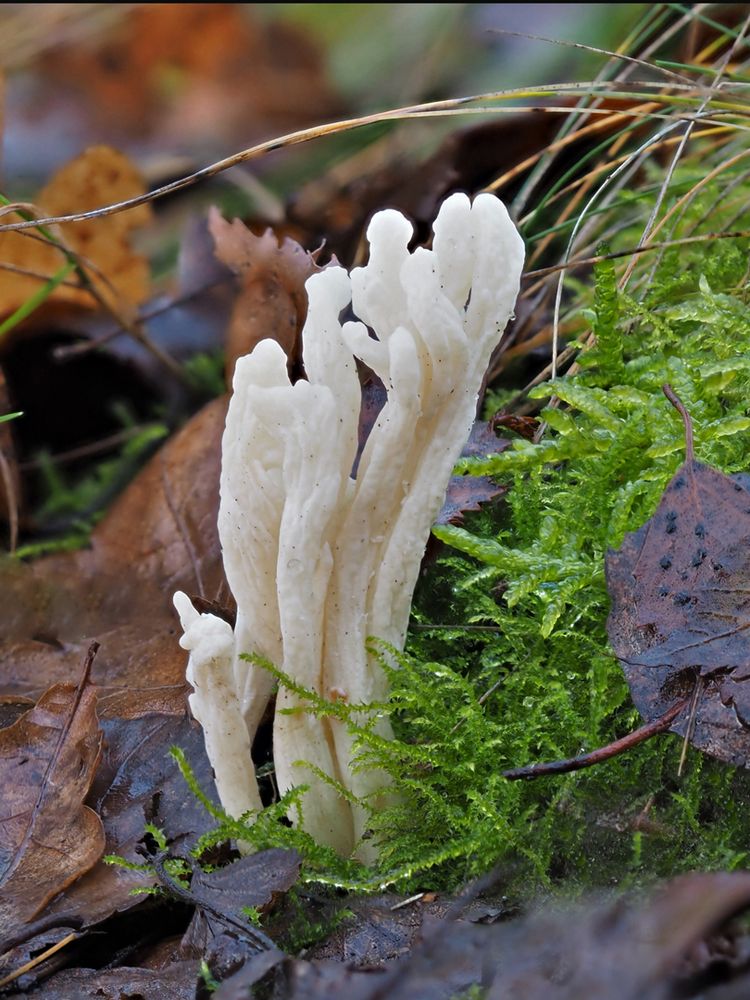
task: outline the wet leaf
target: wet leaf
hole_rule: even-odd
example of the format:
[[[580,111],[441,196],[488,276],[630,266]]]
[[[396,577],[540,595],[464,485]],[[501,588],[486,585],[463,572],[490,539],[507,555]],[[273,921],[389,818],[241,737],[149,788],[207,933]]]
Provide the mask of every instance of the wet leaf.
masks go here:
[[[243,858],[211,873],[194,868],[190,888],[178,891],[181,899],[195,902],[198,908],[182,943],[184,952],[203,954],[214,978],[221,981],[243,969],[257,956],[276,956],[275,962],[284,958],[271,939],[252,924],[244,909],[254,907],[264,912],[273,906],[277,897],[288,891],[297,880],[302,860],[294,850],[268,849]],[[157,862],[157,871],[163,881],[165,874]],[[264,970],[276,963],[263,961]],[[175,885],[170,881],[166,885],[167,891]]]
[[[200,835],[213,826],[214,821],[188,790],[170,751],[175,744],[182,749],[198,781],[210,794],[213,789],[212,773],[205,751],[202,729],[186,715],[184,696],[176,689],[169,704],[161,692],[142,692],[127,705],[121,697],[104,706],[102,724],[106,742],[102,759],[88,800],[101,817],[106,839],[104,855],[116,855],[136,864],[144,861],[135,848],[143,841],[145,823],[150,823],[163,830],[173,855],[185,855]],[[84,926],[90,926],[142,902],[143,896],[133,896],[131,890],[153,884],[143,874],[100,861],[88,873],[54,901],[46,911],[80,919]],[[116,716],[107,715],[108,710],[118,712]]]
[[[433,899],[429,902],[419,898],[405,904],[405,900],[395,894],[384,894],[379,896],[354,898],[347,901],[347,909],[352,914],[341,923],[325,941],[310,948],[306,957],[313,959],[329,959],[361,967],[373,968],[385,965],[408,954],[421,938],[424,927],[433,926],[437,919],[444,917],[451,902],[443,898]],[[320,916],[325,920],[326,914]]]
[[[30,711],[0,733],[0,781],[4,790],[0,810],[0,925],[5,929],[32,919],[50,899],[92,868],[104,850],[104,833],[100,819],[93,810],[84,805],[100,755],[102,738],[96,715],[96,692],[86,681],[79,688],[65,683],[51,688]]]
[[[224,953],[221,962],[228,961],[236,970],[252,953],[275,948],[271,939],[253,925],[244,910],[248,908],[267,910],[279,895],[287,891],[297,880],[302,860],[294,850],[269,849],[245,857],[211,873],[203,872],[189,860],[185,859],[191,874],[191,883],[189,888],[178,882],[167,872],[164,865],[169,852],[162,852],[152,859],[152,863],[159,882],[168,895],[197,906],[197,911],[183,941],[183,947],[193,952],[203,952],[206,947],[216,945],[216,951]],[[217,944],[218,937],[226,939]]]
[[[510,996],[522,1000],[578,1000],[583,997],[605,997],[609,1000],[667,1000],[671,998],[704,996],[700,964],[694,970],[695,984],[682,965],[699,944],[750,903],[750,876],[740,873],[695,874],[672,880],[641,905],[626,899],[592,902],[571,909],[541,910],[527,919],[493,928],[498,934],[492,960],[494,968],[487,1000],[504,1000]]]
[[[235,919],[241,917],[241,910],[246,907],[265,908],[271,903],[275,894],[288,891],[297,880],[301,864],[301,858],[295,851],[279,849],[269,849],[239,859],[231,864],[208,873],[196,869],[191,880],[190,892],[197,905],[216,914],[224,914]]]
[[[627,678],[636,707],[647,720],[656,719],[679,700],[695,693],[694,710],[680,713],[670,728],[710,755],[740,766],[750,766],[750,507],[750,490],[744,476],[727,476],[693,458],[691,422],[682,404],[675,400],[686,426],[686,458],[665,490],[655,515],[636,532],[626,535],[620,550],[608,554],[606,566],[608,586],[612,603],[608,626],[609,636]]]

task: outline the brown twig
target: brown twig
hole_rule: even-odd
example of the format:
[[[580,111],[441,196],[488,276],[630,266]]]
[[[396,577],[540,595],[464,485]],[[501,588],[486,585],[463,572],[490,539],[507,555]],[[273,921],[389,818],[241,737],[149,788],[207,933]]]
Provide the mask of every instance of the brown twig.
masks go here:
[[[387,121],[460,115],[485,114],[489,111],[515,115],[536,111],[551,114],[570,114],[570,106],[535,104],[488,108],[477,103],[481,101],[487,104],[503,99],[528,96],[528,88],[512,88],[504,90],[407,106],[298,130],[258,144],[238,152],[144,194],[87,211],[0,225],[0,232],[24,230],[39,225],[63,224],[104,217],[137,207],[178,191],[215,176],[239,164],[256,160],[276,150],[304,143],[321,137],[344,132]],[[613,94],[605,82],[571,82],[547,85],[535,91],[535,96],[551,98],[594,91],[613,100],[626,100],[625,95],[631,90],[640,94],[638,88],[657,91],[662,86],[646,79],[619,84],[622,93]],[[640,113],[628,107],[627,112],[633,118],[656,119],[673,119],[671,112]],[[580,109],[586,115],[612,116],[612,108],[590,108]],[[690,97],[702,91],[699,86],[673,84],[671,89],[687,92]],[[692,114],[685,112],[682,120],[690,120]],[[717,114],[729,113],[718,110]]]
[[[693,430],[691,418],[682,402],[669,384],[664,384],[661,389],[666,397],[679,413],[683,421],[685,432],[685,461],[688,465],[694,461]]]
[[[49,947],[42,952],[11,972],[0,980],[0,989],[21,977],[23,975],[31,971],[73,941],[78,940],[79,934],[72,932],[62,939]]]
[[[540,777],[567,773],[593,766],[627,751],[656,735],[668,729],[673,721],[687,706],[689,699],[683,699],[675,704],[660,717],[642,726],[618,740],[588,753],[572,758],[549,762],[538,763],[504,771],[501,775],[509,780],[528,780]]]

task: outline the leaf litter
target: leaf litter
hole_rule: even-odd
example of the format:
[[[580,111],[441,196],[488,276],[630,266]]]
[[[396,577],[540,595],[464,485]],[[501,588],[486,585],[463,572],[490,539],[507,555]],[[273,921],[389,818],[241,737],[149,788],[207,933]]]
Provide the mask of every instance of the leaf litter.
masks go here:
[[[686,409],[668,386],[663,391],[680,413],[685,425],[686,457],[668,485],[653,517],[637,531],[626,536],[619,550],[608,554],[606,565],[607,581],[612,604],[608,625],[609,638],[622,666],[636,707],[647,721],[655,720],[682,699],[692,703],[671,722],[670,729],[709,755],[737,766],[750,767],[750,533],[750,480],[744,475],[728,476],[694,459],[692,425]]]
[[[96,647],[94,643],[87,656],[85,669],[79,685],[57,685],[48,690],[38,703],[11,726],[0,732],[0,779],[3,789],[0,842],[0,928],[5,936],[12,926],[35,918],[49,900],[93,867],[103,853],[105,836],[99,815],[84,804],[101,755],[102,736],[96,715],[96,693],[88,678]]]
[[[374,1000],[386,996],[395,1000],[446,1000],[479,983],[489,1000],[647,1000],[686,1000],[703,996],[707,977],[733,961],[742,969],[742,947],[731,927],[731,919],[750,905],[750,875],[745,872],[688,875],[668,882],[646,899],[592,897],[575,906],[538,905],[524,918],[487,924],[467,919],[467,898],[457,900],[444,918],[424,920],[420,937],[405,955],[384,967],[354,968],[350,962],[294,958],[265,953],[251,959],[241,971],[220,985],[215,1000],[247,1000],[252,987],[261,981],[274,989],[271,995],[294,1000],[320,1000],[337,995],[352,1000]],[[731,992],[734,987],[748,988],[746,970],[743,978],[710,994],[713,1000],[742,995]]]
[[[668,730],[683,737],[685,749],[688,744],[735,767],[750,767],[750,616],[750,476],[743,473],[728,476],[694,458],[692,419],[672,388],[666,384],[662,390],[683,419],[686,457],[663,492],[657,511],[639,530],[625,535],[620,549],[608,551],[605,567],[611,606],[607,624],[609,640],[621,664],[634,704],[645,721],[643,726],[611,744],[572,758],[517,767],[503,772],[510,781],[569,772],[596,765]]]

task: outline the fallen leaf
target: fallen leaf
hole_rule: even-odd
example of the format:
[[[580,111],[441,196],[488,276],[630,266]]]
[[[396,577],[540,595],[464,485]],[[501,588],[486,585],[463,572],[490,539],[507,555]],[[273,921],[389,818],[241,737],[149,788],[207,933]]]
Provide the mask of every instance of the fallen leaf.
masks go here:
[[[307,298],[305,283],[308,277],[320,270],[314,256],[293,240],[287,237],[280,241],[270,228],[258,237],[238,219],[229,224],[214,207],[209,214],[209,228],[215,242],[216,257],[240,278],[240,291],[235,303],[226,339],[226,359],[227,381],[230,386],[237,358],[251,352],[260,340],[272,337],[280,343],[288,358],[290,371],[298,371],[301,361],[301,332],[307,313]]]
[[[197,905],[215,915],[222,914],[235,920],[243,918],[241,912],[242,908],[249,907],[263,909],[269,906],[276,894],[288,891],[297,880],[301,864],[301,858],[295,851],[274,848],[255,853],[209,873],[196,869],[191,880],[190,893]]]
[[[173,855],[185,855],[201,835],[213,827],[214,821],[188,789],[169,750],[175,745],[181,748],[198,782],[210,795],[213,788],[212,771],[205,752],[202,730],[186,713],[184,696],[175,693],[172,706],[165,704],[164,694],[145,692],[125,705],[121,697],[105,705],[101,726],[105,737],[104,752],[88,800],[101,818],[106,839],[104,853],[121,857],[138,864],[143,860],[136,849],[143,839],[145,823],[151,823],[163,830]],[[131,895],[132,890],[150,884],[143,874],[101,861],[47,907],[46,915],[56,914],[80,921],[82,926],[90,927],[114,914],[141,904],[144,897]],[[119,714],[107,717],[108,710]]]
[[[153,213],[147,204],[103,218],[61,225],[58,232],[70,250],[82,256],[89,279],[105,301],[119,307],[136,305],[145,300],[150,290],[149,267],[145,257],[135,252],[131,243],[132,232],[149,222]],[[144,183],[135,168],[123,154],[108,146],[93,146],[61,168],[39,193],[34,203],[43,213],[55,216],[86,211],[142,194],[145,190]],[[40,239],[37,232],[31,229],[31,235],[27,232],[0,232],[0,262],[34,272],[46,278],[52,278],[66,262],[62,251]],[[9,314],[38,292],[42,283],[41,279],[0,268],[0,314]],[[95,303],[90,293],[61,283],[47,300],[93,307]],[[4,224],[22,219],[12,214],[2,218]]]
[[[647,720],[657,719],[678,701],[695,693],[693,711],[682,711],[671,725],[672,731],[688,738],[693,745],[720,759],[739,766],[750,766],[750,620],[748,616],[750,584],[750,490],[743,476],[729,477],[693,458],[691,419],[668,387],[664,390],[684,417],[686,436],[686,458],[665,490],[655,515],[636,532],[626,535],[619,550],[608,554],[606,564],[607,582],[612,604],[608,624],[609,639],[621,663],[636,707]]]
[[[236,973],[257,955],[278,955],[278,961],[283,957],[270,939],[251,924],[242,909],[253,906],[264,912],[273,906],[277,897],[288,891],[297,880],[302,860],[294,850],[269,849],[242,858],[209,874],[194,867],[190,888],[179,893],[181,899],[194,901],[198,908],[182,942],[183,950],[189,954],[202,954],[215,979],[221,981]],[[175,885],[170,881],[166,882],[167,891]],[[165,873],[161,871],[163,885]]]
[[[243,967],[221,984],[215,994],[218,1000],[244,1000],[255,995],[253,987],[266,977],[271,970],[286,960],[286,955],[280,950],[257,953],[249,957]]]
[[[341,922],[325,940],[312,946],[305,956],[312,960],[328,959],[358,967],[370,969],[386,965],[409,954],[421,939],[424,927],[434,927],[435,921],[445,916],[450,904],[445,898],[435,899],[428,903],[422,898],[404,906],[404,899],[394,894],[385,894],[377,896],[355,897],[346,901],[346,909],[352,914]],[[317,918],[337,923],[335,915],[324,912]]]
[[[451,476],[447,489],[445,500],[436,520],[436,524],[462,524],[464,512],[481,510],[481,505],[506,494],[508,487],[497,483],[488,476]],[[470,436],[462,451],[461,457],[484,457],[502,452],[511,445],[508,439],[498,438],[491,423],[476,421],[472,428]]]
[[[127,714],[101,720],[105,740],[103,756],[87,800],[101,817],[106,839],[104,851],[137,863],[142,861],[137,848],[143,840],[145,823],[150,822],[162,830],[174,855],[186,856],[198,838],[215,825],[212,817],[189,791],[169,750],[174,743],[181,748],[198,782],[206,789],[212,788],[212,771],[205,753],[203,735],[198,724],[186,717],[183,698],[154,691],[125,705],[123,697],[110,699],[109,708]],[[20,933],[15,937],[21,942],[5,960],[7,974],[44,948],[45,941],[77,931],[77,958],[85,967],[89,955],[120,954],[123,934],[146,947],[175,923],[175,907],[167,899],[133,894],[133,890],[153,885],[144,874],[99,860],[92,868],[49,903],[35,922],[25,928],[26,941]],[[24,991],[56,971],[55,959],[25,974],[18,984]],[[187,957],[178,952],[179,935],[158,968]],[[80,971],[80,983],[92,981],[92,991],[99,981],[93,970]],[[57,995],[58,979],[45,982],[45,995]],[[189,913],[184,907],[182,919],[173,929],[181,935]],[[59,987],[63,996],[69,980],[63,972]],[[183,968],[185,975],[195,977],[195,966],[191,961],[190,970]],[[145,975],[144,984],[157,983],[158,979]],[[156,968],[149,960],[141,963]]]
[[[506,428],[516,433],[525,440],[533,441],[541,423],[538,418],[527,416],[521,416],[503,411],[499,411],[490,419],[490,425],[494,430],[499,427]]]
[[[59,972],[44,984],[42,996],[47,1000],[70,1000],[74,997],[78,1000],[194,1000],[200,965],[199,960],[184,960],[157,970],[126,967],[111,969],[78,968]]]
[[[34,918],[49,900],[94,866],[104,850],[104,831],[96,812],[84,805],[100,756],[102,736],[96,716],[96,692],[86,679],[77,688],[69,684],[57,685],[45,693],[36,705],[11,726],[0,732],[0,781],[4,790],[0,810],[0,925],[5,930]]]
[[[116,502],[104,520],[95,529],[88,549],[41,558],[27,565],[10,559],[0,563],[0,576],[4,605],[4,627],[0,647],[1,693],[35,697],[52,684],[74,678],[91,639],[96,638],[102,646],[91,675],[106,700],[118,695],[136,702],[145,690],[176,687],[184,691],[185,654],[178,644],[178,622],[170,599],[177,588],[214,597],[221,592],[223,573],[216,525],[221,436],[227,400],[219,398],[202,410],[163,447]]]
[[[42,978],[55,970],[54,962],[64,962],[63,954],[70,943],[71,928],[66,926],[52,928],[33,935],[14,947],[6,938],[3,943],[4,952],[0,961],[0,982],[5,980],[11,982],[14,990],[20,992],[24,995]],[[39,961],[39,956],[59,945],[59,950],[48,960]],[[29,970],[19,975],[19,971],[28,966]],[[10,990],[9,984],[4,990]]]
[[[527,1000],[579,1000],[584,997],[612,1000],[673,1000],[678,997],[700,997],[706,995],[698,967],[693,985],[681,966],[697,946],[750,903],[750,874],[741,872],[686,875],[665,884],[643,904],[626,899],[590,901],[574,908],[541,909],[529,918],[488,929],[498,932],[492,953],[492,984],[487,992],[487,1000],[505,1000],[512,997]]]

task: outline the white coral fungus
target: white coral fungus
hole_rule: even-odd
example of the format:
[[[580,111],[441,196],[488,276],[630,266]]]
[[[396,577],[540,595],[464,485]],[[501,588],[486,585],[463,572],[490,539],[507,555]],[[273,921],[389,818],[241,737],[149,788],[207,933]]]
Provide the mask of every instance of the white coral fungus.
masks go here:
[[[370,635],[403,649],[413,591],[429,530],[440,508],[452,470],[472,426],[482,377],[514,307],[523,261],[523,244],[501,201],[485,193],[471,201],[457,193],[444,202],[434,224],[433,249],[407,250],[413,227],[401,214],[391,209],[376,214],[368,227],[369,264],[350,273],[333,266],[307,280],[309,310],[302,337],[307,380],[290,384],[284,352],[274,340],[266,340],[238,361],[223,439],[219,526],[226,575],[238,608],[235,631],[213,615],[196,613],[185,594],[174,595],[184,630],[181,645],[190,651],[191,710],[201,723],[222,804],[234,816],[262,808],[249,749],[274,685],[269,673],[239,657],[244,652],[256,653],[277,665],[299,685],[330,701],[344,698],[353,706],[387,699],[386,675],[365,647]],[[372,859],[374,848],[365,835],[368,808],[377,808],[387,793],[383,774],[353,767],[353,737],[337,718],[309,714],[302,698],[282,686],[277,698],[272,749],[279,792],[308,783],[301,816],[292,817],[315,837],[343,854]],[[387,401],[371,431],[353,479],[361,398],[355,356],[375,372],[387,389]],[[386,716],[367,719],[384,738],[392,735]],[[341,322],[339,316],[350,303],[360,322]],[[353,793],[342,797],[336,783]]]

